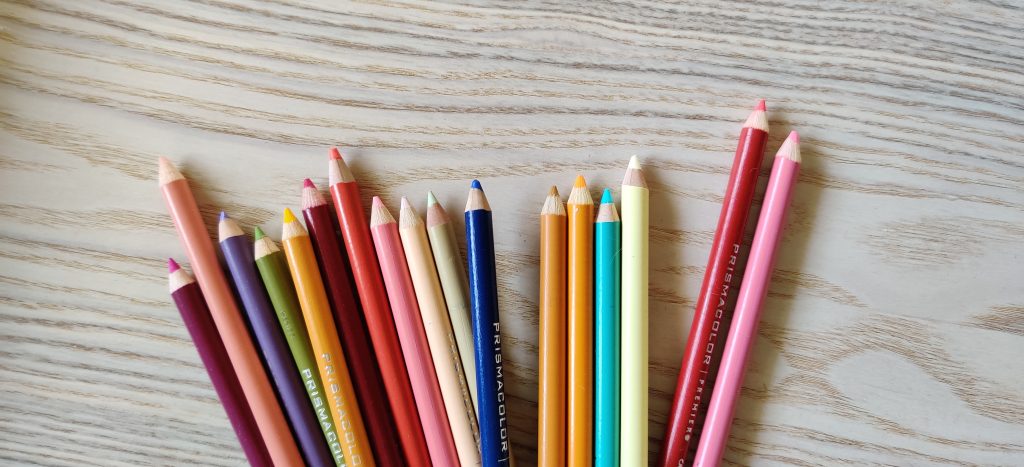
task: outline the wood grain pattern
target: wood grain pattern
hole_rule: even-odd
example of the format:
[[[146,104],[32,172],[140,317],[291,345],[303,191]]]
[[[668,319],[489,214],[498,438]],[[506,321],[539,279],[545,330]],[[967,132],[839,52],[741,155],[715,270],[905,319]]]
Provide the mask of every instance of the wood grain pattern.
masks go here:
[[[790,129],[800,129],[805,163],[726,460],[728,465],[1019,465],[1024,456],[1024,258],[1020,244],[1024,234],[1024,9],[1014,1],[803,2],[506,1],[460,3],[296,0],[91,1],[5,0],[0,3],[0,216],[0,460],[4,465],[240,465],[244,459],[165,288],[164,260],[182,253],[156,186],[156,155],[169,155],[189,177],[211,228],[220,209],[277,237],[281,207],[298,207],[302,177],[325,183],[326,145],[343,145],[366,194],[379,193],[394,210],[400,195],[421,199],[430,188],[448,208],[461,208],[471,175],[483,181],[494,208],[513,438],[520,465],[534,465],[536,440],[538,211],[550,183],[566,192],[578,171],[598,189],[617,185],[630,153],[642,155],[651,186],[651,451],[658,446],[739,127],[757,97],[768,98],[772,153]]]

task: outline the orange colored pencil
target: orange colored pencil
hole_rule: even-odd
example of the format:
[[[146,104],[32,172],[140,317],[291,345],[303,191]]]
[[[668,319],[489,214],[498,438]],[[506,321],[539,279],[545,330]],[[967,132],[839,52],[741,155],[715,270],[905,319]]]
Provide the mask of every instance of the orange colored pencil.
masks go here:
[[[566,462],[566,253],[566,239],[567,219],[565,207],[556,187],[552,186],[542,207],[540,219],[540,299],[539,386],[538,467],[563,467]]]
[[[282,244],[291,273],[322,380],[328,396],[328,402],[340,436],[345,459],[347,465],[372,467],[376,464],[358,405],[353,385],[342,350],[329,303],[308,233],[288,208],[284,210]]]
[[[590,466],[593,462],[593,347],[593,260],[594,204],[583,176],[577,176],[567,204],[568,224],[568,433],[568,467]]]

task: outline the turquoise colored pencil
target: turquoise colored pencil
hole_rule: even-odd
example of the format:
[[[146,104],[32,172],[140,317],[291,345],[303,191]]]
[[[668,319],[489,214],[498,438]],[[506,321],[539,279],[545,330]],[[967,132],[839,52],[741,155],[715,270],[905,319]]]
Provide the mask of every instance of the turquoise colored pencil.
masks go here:
[[[595,280],[595,388],[594,433],[595,467],[611,467],[619,465],[619,414],[620,314],[621,306],[620,295],[621,273],[621,224],[610,189],[605,189],[601,199],[595,223],[595,258],[594,262]]]

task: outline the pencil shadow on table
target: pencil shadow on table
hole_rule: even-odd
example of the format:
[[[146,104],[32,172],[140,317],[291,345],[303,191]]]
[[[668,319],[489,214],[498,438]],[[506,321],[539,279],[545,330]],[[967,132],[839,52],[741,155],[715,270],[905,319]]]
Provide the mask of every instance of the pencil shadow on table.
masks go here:
[[[759,322],[771,324],[767,326],[759,325],[758,338],[753,346],[744,375],[743,388],[734,414],[733,427],[724,460],[741,465],[756,463],[754,450],[744,446],[740,449],[730,449],[735,443],[748,444],[757,442],[759,432],[771,430],[772,421],[764,418],[768,405],[783,388],[772,387],[783,360],[781,347],[784,343],[787,325],[795,313],[799,313],[794,300],[799,292],[799,281],[776,281],[778,271],[802,271],[806,262],[808,242],[812,235],[818,212],[819,201],[824,190],[824,186],[803,181],[799,175],[792,195],[777,255],[773,276]],[[774,155],[791,128],[787,123],[771,121],[772,127],[785,129],[769,142],[753,210],[748,219],[744,242],[744,264],[751,244]],[[801,147],[802,159],[801,174],[818,173],[823,161],[815,147],[813,139],[803,136]]]

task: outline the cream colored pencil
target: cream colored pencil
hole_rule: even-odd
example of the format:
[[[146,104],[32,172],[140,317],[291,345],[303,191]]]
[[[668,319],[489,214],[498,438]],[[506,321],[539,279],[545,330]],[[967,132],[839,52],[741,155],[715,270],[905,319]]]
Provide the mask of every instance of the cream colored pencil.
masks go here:
[[[649,224],[649,191],[638,158],[634,155],[630,160],[622,185],[621,202],[622,255],[621,296],[621,385],[620,420],[621,438],[620,453],[621,465],[648,465],[648,246]]]
[[[426,228],[449,315],[463,369],[475,410],[477,409],[476,376],[472,335],[472,325],[470,321],[468,285],[465,269],[466,265],[459,250],[450,218],[445,210],[432,193],[428,191],[427,201]]]
[[[475,411],[453,332],[424,223],[404,196],[401,202],[399,231],[434,366],[461,466],[480,466],[481,460],[478,444],[479,434]]]

